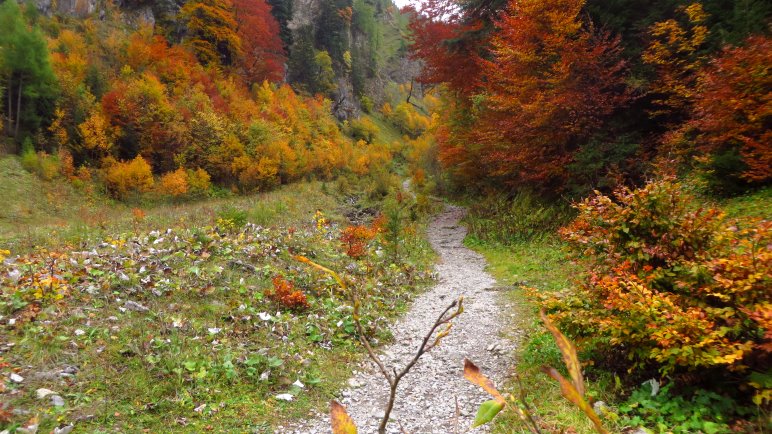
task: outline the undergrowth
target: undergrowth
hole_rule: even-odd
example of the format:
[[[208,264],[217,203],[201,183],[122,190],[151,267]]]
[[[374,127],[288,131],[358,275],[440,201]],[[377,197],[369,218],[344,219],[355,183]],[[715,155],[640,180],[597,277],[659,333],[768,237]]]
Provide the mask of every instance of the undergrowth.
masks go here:
[[[559,228],[570,221],[573,213],[568,206],[551,204],[539,199],[534,195],[526,192],[522,192],[511,197],[500,195],[488,196],[470,206],[468,216],[465,221],[468,226],[470,236],[482,241],[505,244],[509,244],[541,239],[554,232]]]
[[[492,204],[489,200],[472,207],[466,219],[471,229],[466,244],[482,253],[489,262],[489,271],[508,289],[504,298],[513,310],[512,337],[520,341],[515,363],[524,389],[545,431],[554,432],[569,426],[577,432],[593,432],[592,426],[582,414],[561,397],[558,388],[539,371],[542,365],[559,366],[560,352],[548,333],[544,331],[535,316],[536,309],[521,288],[526,287],[534,288],[543,295],[564,293],[584,279],[583,265],[567,260],[567,245],[554,234],[554,226],[533,224],[545,213],[544,208],[524,200],[518,198],[512,203]],[[763,409],[747,403],[741,403],[720,390],[710,390],[709,384],[688,388],[668,377],[656,377],[663,385],[656,381],[658,391],[651,391],[651,382],[635,384],[624,380],[630,376],[604,365],[595,366],[591,342],[579,339],[576,343],[584,362],[588,385],[587,396],[594,401],[605,401],[601,406],[604,423],[615,430],[624,431],[642,427],[652,432],[693,432],[716,433],[738,431],[763,433],[766,417]],[[751,222],[759,218],[769,218],[769,189],[747,196],[724,201],[720,204],[730,218]],[[519,419],[512,415],[502,415],[496,422],[494,432],[505,433],[524,432]],[[508,387],[515,394],[522,386],[513,380]],[[555,218],[564,222],[570,221],[570,213]],[[499,228],[506,222],[514,222],[511,228]],[[521,213],[527,217],[513,218],[512,213]],[[754,377],[756,382],[763,385],[767,380]]]
[[[384,324],[405,308],[416,292],[431,281],[432,253],[423,234],[423,216],[411,213],[416,205],[406,202],[394,237],[377,236],[362,242],[356,258],[349,256],[340,237],[347,224],[343,215],[353,206],[343,198],[364,196],[368,185],[353,185],[346,195],[321,193],[336,190],[320,183],[294,185],[271,194],[212,203],[204,202],[173,209],[148,209],[146,213],[126,210],[125,220],[110,222],[97,231],[89,228],[74,246],[62,237],[45,248],[14,246],[0,249],[0,315],[0,429],[12,430],[38,420],[41,432],[72,423],[76,432],[171,432],[236,431],[269,432],[279,424],[305,416],[328,401],[351,374],[350,369],[362,355],[350,308],[346,308],[334,282],[298,265],[292,255],[302,255],[338,270],[367,297],[361,308],[361,319],[373,342],[383,343],[391,339]],[[367,199],[377,215],[390,207],[383,199]],[[54,405],[53,395],[39,398],[44,388],[61,398],[65,405]]]

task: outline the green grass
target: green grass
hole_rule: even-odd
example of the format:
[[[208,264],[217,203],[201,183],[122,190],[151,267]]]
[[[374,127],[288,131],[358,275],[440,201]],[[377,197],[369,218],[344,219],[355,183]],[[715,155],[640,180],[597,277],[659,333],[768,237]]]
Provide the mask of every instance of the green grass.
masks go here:
[[[331,218],[341,220],[341,216],[335,189],[318,181],[293,183],[273,191],[245,196],[235,196],[183,202],[152,202],[130,205],[115,201],[95,193],[87,194],[76,189],[70,184],[61,180],[47,182],[24,170],[16,157],[0,158],[0,197],[11,198],[0,210],[0,245],[15,252],[29,251],[41,245],[50,248],[66,245],[84,245],[113,234],[135,231],[147,231],[160,228],[189,228],[215,224],[218,214],[230,209],[236,209],[245,213],[248,220],[260,225],[289,226],[310,218],[318,208],[326,210]],[[140,221],[136,221],[132,211],[135,207],[142,209],[146,216]]]
[[[383,143],[389,145],[396,143],[394,142],[402,143],[403,139],[403,136],[399,129],[391,123],[385,120],[380,113],[375,113],[369,115],[363,114],[362,118],[368,118],[378,127],[379,131],[375,142]],[[375,112],[380,108],[374,108]]]
[[[336,237],[318,233],[310,224],[291,231],[281,228],[223,232],[178,229],[167,236],[141,234],[111,241],[97,248],[87,264],[75,253],[57,263],[55,273],[66,278],[64,297],[58,301],[45,296],[37,302],[25,279],[47,270],[48,255],[31,255],[21,258],[23,278],[15,293],[0,293],[0,315],[17,320],[7,331],[4,342],[15,345],[2,356],[9,365],[0,369],[0,381],[9,387],[0,397],[12,407],[40,415],[41,429],[49,431],[56,423],[76,422],[76,432],[203,432],[268,432],[279,424],[308,416],[312,409],[324,409],[364,354],[347,323],[352,315],[334,289],[336,283],[290,258],[288,251],[302,253],[353,278],[368,295],[362,316],[383,322],[404,311],[414,293],[429,282],[428,264],[419,257],[429,246],[416,246],[399,265],[373,257],[351,270],[352,261],[340,253]],[[310,308],[302,312],[288,311],[267,298],[266,290],[275,274],[283,275],[309,296]],[[67,405],[59,410],[34,397],[37,388],[48,388],[61,394]],[[62,381],[57,374],[66,366],[78,366],[76,376]],[[148,313],[126,310],[125,300],[136,301],[149,309]],[[7,381],[12,369],[26,378],[20,386]],[[36,302],[43,308],[31,322],[24,319]],[[293,403],[276,399],[280,393],[295,393]],[[383,331],[376,337],[386,343],[390,336]],[[6,428],[27,419],[15,416]],[[303,390],[292,385],[297,379],[306,386]],[[240,263],[251,264],[256,271],[233,264]],[[139,263],[151,271],[139,271]]]
[[[772,219],[772,187],[767,187],[754,193],[726,200],[719,204],[724,210],[729,218],[738,218],[747,219],[751,218]]]

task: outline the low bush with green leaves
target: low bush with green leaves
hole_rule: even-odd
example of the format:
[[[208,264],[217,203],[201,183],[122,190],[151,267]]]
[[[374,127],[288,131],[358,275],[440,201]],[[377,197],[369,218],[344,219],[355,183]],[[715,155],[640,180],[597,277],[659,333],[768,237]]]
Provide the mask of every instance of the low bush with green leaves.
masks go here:
[[[569,222],[573,213],[565,206],[543,203],[533,195],[522,191],[513,197],[501,196],[490,196],[476,203],[470,207],[466,221],[468,225],[470,236],[482,241],[509,244],[543,238],[553,233],[560,227]]]
[[[35,151],[31,141],[27,140],[24,143],[22,152],[20,157],[22,167],[29,172],[35,174],[43,180],[50,181],[57,177],[61,174],[61,165],[58,157],[42,151],[38,152]]]
[[[672,391],[674,384],[670,383],[660,388],[656,380],[649,380],[633,392],[625,402],[618,407],[621,425],[637,427],[641,426],[660,432],[668,432],[676,434],[696,433],[715,434],[743,431],[750,427],[732,426],[731,422],[736,415],[749,416],[755,412],[752,408],[740,406],[732,398],[699,388],[690,394],[677,394]]]

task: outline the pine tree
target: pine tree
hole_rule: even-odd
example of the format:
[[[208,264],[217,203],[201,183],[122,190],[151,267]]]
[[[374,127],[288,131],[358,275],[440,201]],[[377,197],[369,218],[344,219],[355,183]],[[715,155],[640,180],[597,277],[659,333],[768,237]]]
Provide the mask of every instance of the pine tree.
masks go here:
[[[284,44],[285,50],[293,44],[292,31],[287,24],[291,21],[293,12],[292,7],[292,0],[268,0],[268,2],[272,7],[271,12],[278,22],[280,29],[280,36]]]
[[[26,24],[19,6],[16,1],[5,1],[0,7],[0,26],[3,30],[0,34],[0,71],[5,78],[7,85],[5,94],[7,105],[7,134],[18,137],[21,123],[30,128],[36,128],[40,121],[36,101],[52,97],[55,92],[56,79],[52,69],[45,38],[37,27],[31,27]]]

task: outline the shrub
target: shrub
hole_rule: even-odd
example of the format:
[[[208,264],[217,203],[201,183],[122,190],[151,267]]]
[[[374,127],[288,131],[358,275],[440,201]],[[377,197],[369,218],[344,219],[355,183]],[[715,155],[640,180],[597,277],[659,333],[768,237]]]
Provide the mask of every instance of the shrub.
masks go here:
[[[222,209],[217,213],[217,224],[225,229],[237,229],[243,227],[247,222],[247,212],[230,206]]]
[[[743,160],[739,151],[735,149],[730,149],[725,151],[719,151],[714,154],[698,159],[703,163],[698,169],[696,173],[705,182],[708,192],[714,195],[727,197],[736,196],[748,190],[749,186],[741,177],[742,173],[747,170],[747,166]]]
[[[611,197],[598,194],[577,205],[579,216],[561,232],[575,255],[587,267],[588,277],[570,297],[546,299],[546,304],[568,329],[589,340],[601,353],[618,355],[617,364],[629,364],[631,371],[645,372],[655,368],[666,375],[700,370],[703,375],[749,376],[754,370],[766,370],[772,351],[772,322],[768,319],[772,300],[768,289],[772,286],[772,224],[762,221],[744,229],[726,223],[722,212],[715,209],[692,209],[692,199],[677,183],[667,180],[650,183],[638,190],[620,189]],[[745,383],[757,389],[756,401],[768,400],[771,392],[767,386],[751,381]],[[691,374],[690,378],[699,379],[700,375]]]
[[[345,228],[342,232],[340,239],[348,256],[354,259],[359,259],[367,255],[367,244],[377,235],[378,229],[374,227],[372,228],[362,225],[356,225]]]
[[[393,111],[385,107],[382,109],[385,115],[393,124],[399,128],[401,132],[415,138],[419,136],[431,126],[431,118],[419,112],[416,107],[406,102],[402,102],[393,109]]]
[[[391,105],[387,102],[383,104],[381,108],[381,112],[384,116],[388,118],[389,117],[393,114],[393,109]]]
[[[60,164],[58,158],[54,156],[48,154],[44,152],[38,152],[38,168],[37,173],[40,178],[47,181],[50,181],[56,178],[60,173]]]
[[[380,129],[369,119],[363,118],[361,119],[355,119],[350,121],[349,126],[351,136],[356,140],[363,140],[368,143],[373,143],[376,136],[380,133]]]
[[[31,140],[26,139],[23,144],[21,156],[21,164],[24,169],[31,173],[35,174],[43,180],[50,181],[57,177],[62,170],[59,159],[55,156],[50,155],[43,151],[35,152]]]
[[[409,240],[408,233],[412,223],[417,219],[415,207],[415,202],[412,197],[404,193],[401,189],[395,190],[384,200],[383,213],[374,223],[374,227],[377,227],[382,234],[382,239],[387,251],[391,256],[393,260],[398,260],[410,244],[405,241]]]
[[[34,149],[34,148],[30,140],[25,140],[22,146],[21,160],[21,164],[24,169],[31,173],[37,173],[39,166],[38,156]]]
[[[248,164],[245,164],[239,175],[239,183],[242,189],[247,192],[254,191],[261,191],[268,190],[276,186],[279,182],[278,174],[279,166],[278,162],[270,158],[262,157],[257,162],[250,159]]]
[[[134,159],[126,162],[117,161],[111,158],[106,159],[104,163],[106,167],[104,177],[105,186],[110,194],[114,197],[120,199],[124,199],[130,193],[143,193],[151,190],[154,184],[151,167],[140,155]]]
[[[658,432],[683,433],[722,433],[741,432],[745,431],[739,426],[735,429],[728,424],[734,416],[739,415],[746,416],[753,413],[749,408],[737,406],[734,400],[716,393],[700,389],[690,396],[675,395],[671,393],[672,383],[666,385],[661,388],[656,387],[656,382],[652,380],[645,383],[633,392],[626,402],[618,408],[622,416],[621,421],[624,426],[638,426],[655,427]]]
[[[211,179],[209,174],[203,168],[198,168],[194,170],[188,168],[187,173],[189,191],[191,195],[199,196],[203,196],[207,194],[211,188]]]
[[[363,111],[366,113],[371,113],[374,107],[374,102],[371,97],[366,96],[362,96],[360,99],[361,106]]]
[[[75,175],[77,179],[81,180],[83,182],[88,182],[92,181],[92,175],[91,171],[88,167],[84,166],[80,166],[77,170]]]
[[[184,168],[180,168],[175,171],[164,174],[160,179],[160,192],[163,194],[175,197],[183,196],[187,194],[190,188],[189,189],[188,173]]]
[[[285,280],[282,276],[277,276],[272,279],[273,289],[266,291],[266,296],[276,303],[286,308],[294,310],[302,310],[309,307],[305,294],[301,291],[295,288],[292,282]]]
[[[63,148],[60,148],[57,154],[58,159],[61,173],[63,175],[68,179],[73,179],[75,176],[75,171],[74,160],[72,154],[67,150]]]

